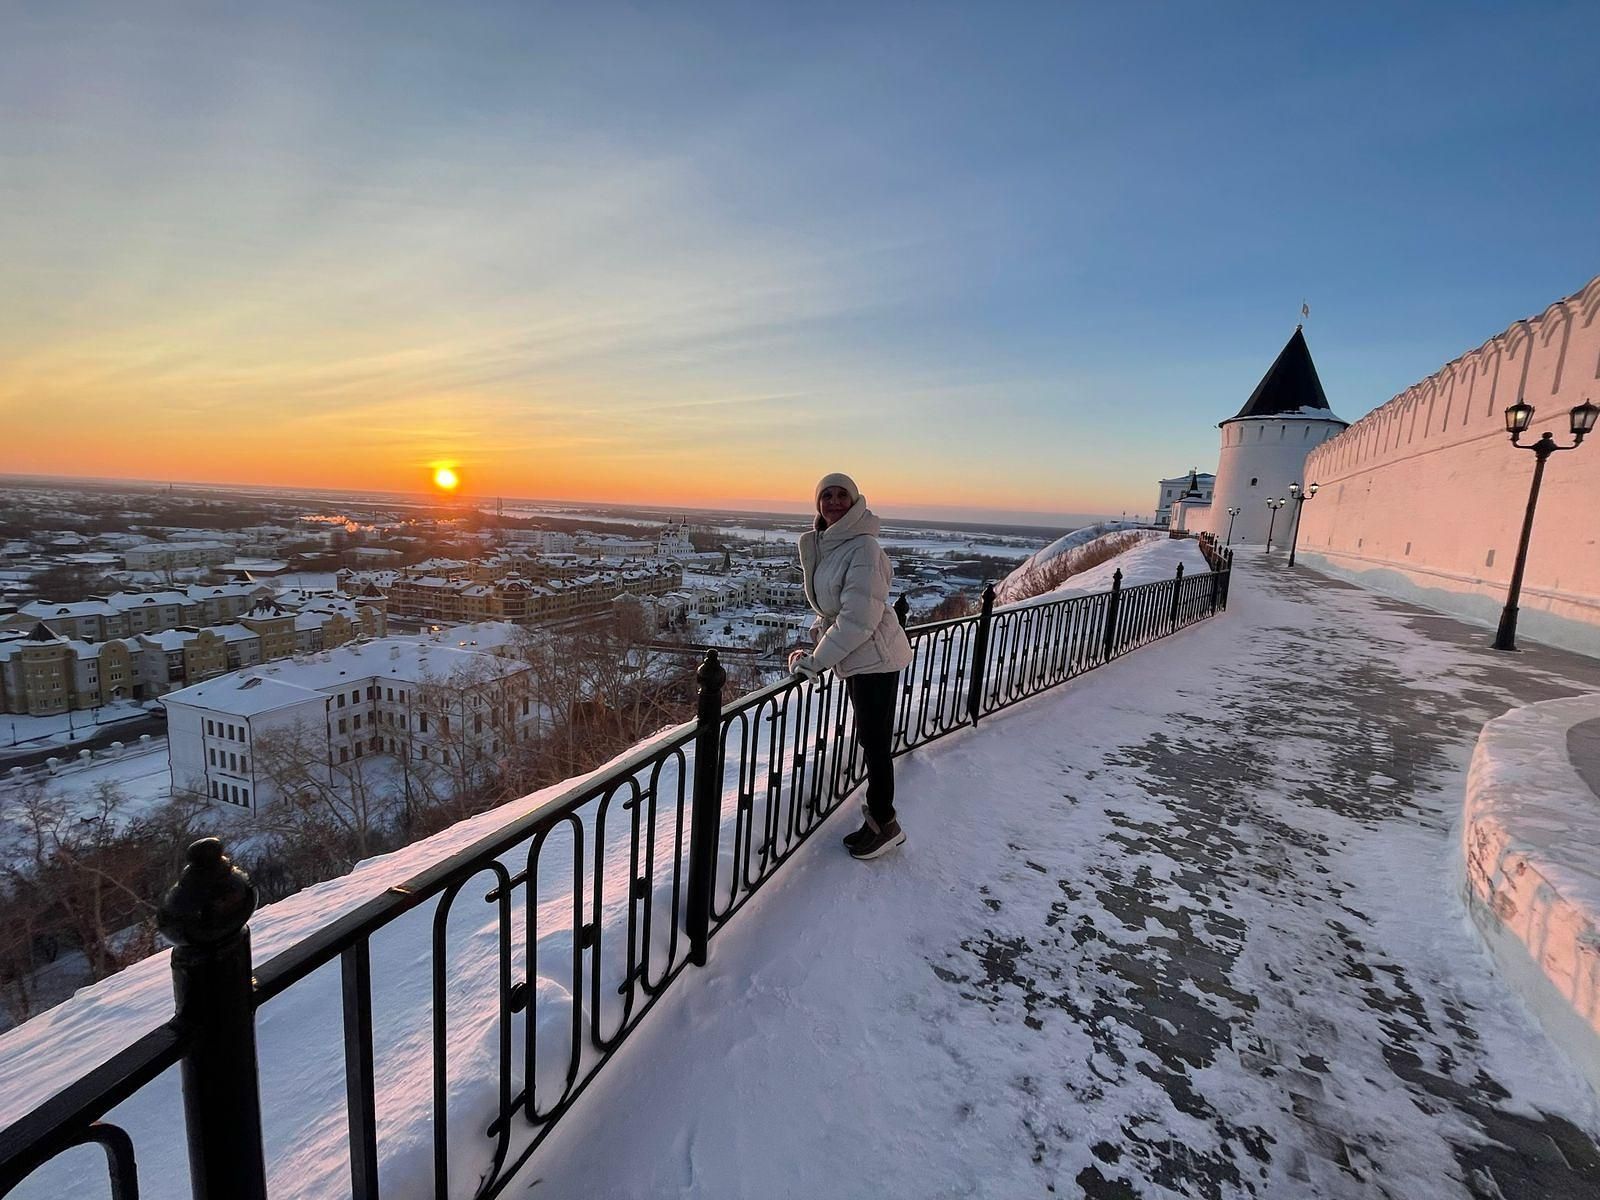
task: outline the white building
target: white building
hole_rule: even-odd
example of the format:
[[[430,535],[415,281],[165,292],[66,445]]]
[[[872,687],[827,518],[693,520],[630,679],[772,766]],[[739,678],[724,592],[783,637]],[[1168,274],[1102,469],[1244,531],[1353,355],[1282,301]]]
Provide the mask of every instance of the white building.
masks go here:
[[[447,772],[465,758],[493,758],[510,743],[526,740],[536,720],[529,666],[497,652],[506,645],[494,626],[451,629],[433,638],[385,638],[235,672],[171,693],[161,700],[168,712],[169,755],[173,781],[221,801],[259,811],[277,798],[272,781],[263,774],[257,753],[262,736],[292,734],[322,760],[318,765],[332,772],[375,754],[435,764]]]
[[[1331,412],[1300,326],[1237,414],[1221,423],[1221,451],[1209,511],[1201,521],[1187,521],[1189,530],[1206,529],[1227,539],[1231,520],[1231,543],[1266,544],[1270,530],[1275,545],[1289,533],[1296,506],[1290,498],[1289,484],[1314,482],[1304,478],[1305,459],[1315,449],[1342,432],[1349,424]],[[1269,508],[1268,499],[1290,500],[1280,511]],[[1229,508],[1240,510],[1230,518]]]
[[[234,556],[235,550],[231,545],[214,540],[185,542],[151,543],[127,548],[122,554],[129,570],[140,571],[156,571],[194,568],[227,561]]]
[[[1154,515],[1153,523],[1163,527],[1170,524],[1174,502],[1194,498],[1201,503],[1210,503],[1216,476],[1209,473],[1200,473],[1193,470],[1188,474],[1160,480],[1157,504]]]
[[[575,542],[572,535],[560,531],[515,528],[504,530],[505,540],[542,553],[569,553],[574,550]]]

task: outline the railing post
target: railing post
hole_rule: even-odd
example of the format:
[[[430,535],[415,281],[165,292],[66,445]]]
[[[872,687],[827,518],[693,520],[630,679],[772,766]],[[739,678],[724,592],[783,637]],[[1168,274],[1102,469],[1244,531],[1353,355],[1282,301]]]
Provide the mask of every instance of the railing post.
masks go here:
[[[258,895],[247,874],[233,865],[217,838],[204,838],[189,846],[186,867],[163,898],[158,913],[159,928],[175,944],[172,960],[177,1023],[189,1039],[181,1070],[192,1193],[196,1200],[265,1200],[266,1192],[255,1037],[252,967],[248,922]]]
[[[1180,561],[1177,565],[1176,575],[1173,587],[1173,594],[1170,609],[1170,617],[1169,632],[1177,631],[1181,591],[1184,574],[1184,564]]]
[[[1234,562],[1234,551],[1230,548],[1224,551],[1223,580],[1221,590],[1221,607],[1225,610],[1228,602],[1229,592],[1231,585],[1231,574]]]
[[[1112,659],[1117,626],[1122,576],[1121,568],[1117,568],[1113,575],[1112,586],[1107,603],[1105,625],[1103,636],[1103,660]]]
[[[893,608],[902,629],[907,627],[909,615],[909,603],[907,598],[903,593],[896,601]]]
[[[970,676],[967,703],[968,715],[975,726],[979,721],[982,699],[982,691],[986,676],[986,665],[995,596],[994,584],[990,582],[985,587],[982,598],[982,605],[974,643],[972,670]]]
[[[727,677],[715,649],[709,649],[696,674],[698,685],[697,721],[686,906],[686,930],[690,944],[690,960],[697,966],[706,966],[712,902],[713,878],[721,816],[722,776],[720,757],[722,690]]]
[[[1209,615],[1215,615],[1218,609],[1221,580],[1222,582],[1221,560],[1212,563],[1211,580],[1209,598]]]

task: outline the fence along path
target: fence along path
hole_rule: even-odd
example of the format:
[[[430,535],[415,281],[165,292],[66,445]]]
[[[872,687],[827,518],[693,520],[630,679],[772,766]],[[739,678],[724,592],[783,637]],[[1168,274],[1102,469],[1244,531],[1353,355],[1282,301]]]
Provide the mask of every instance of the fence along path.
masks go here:
[[[381,1126],[383,1197],[496,1197],[668,986],[706,953],[706,944],[864,779],[844,684],[829,674],[814,685],[788,679],[723,705],[721,668],[713,651],[701,666],[699,718],[655,737],[611,767],[331,922],[249,973],[247,905],[237,902],[234,921],[217,925],[205,901],[248,891],[214,842],[198,844],[182,882],[191,903],[167,903],[164,927],[181,946],[172,963],[183,1012],[0,1133],[0,1194],[96,1194],[85,1153],[71,1155],[71,1180],[46,1163],[74,1146],[99,1146],[111,1196],[180,1194],[184,1158],[199,1200],[266,1196],[265,1141],[273,1146],[273,1197],[348,1191],[360,1200],[379,1196]],[[1232,560],[1203,543],[1212,571],[1152,584],[1097,594],[995,609],[990,587],[979,615],[908,628],[915,659],[902,675],[894,748],[901,755],[1224,608]],[[285,1152],[281,1146],[311,1128],[343,1146],[345,1155]],[[154,1080],[150,1105],[131,1105],[119,1123],[99,1120]],[[169,1067],[182,1061],[185,1130],[179,1131]]]

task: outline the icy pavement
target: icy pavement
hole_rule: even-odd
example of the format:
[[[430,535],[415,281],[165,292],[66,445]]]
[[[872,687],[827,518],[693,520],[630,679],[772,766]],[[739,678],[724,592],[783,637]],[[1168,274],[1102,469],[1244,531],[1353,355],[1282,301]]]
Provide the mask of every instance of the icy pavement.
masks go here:
[[[1493,970],[1460,903],[1454,840],[1466,768],[1480,724],[1514,704],[1600,688],[1600,662],[1546,650],[1503,656],[1486,649],[1489,632],[1259,559],[1242,559],[1228,612],[898,762],[901,806],[910,841],[901,853],[870,865],[851,861],[836,844],[854,814],[837,817],[713,942],[711,966],[679,980],[506,1194],[606,1197],[970,1196],[1215,1197],[1573,1198],[1600,1195],[1600,1107]]]

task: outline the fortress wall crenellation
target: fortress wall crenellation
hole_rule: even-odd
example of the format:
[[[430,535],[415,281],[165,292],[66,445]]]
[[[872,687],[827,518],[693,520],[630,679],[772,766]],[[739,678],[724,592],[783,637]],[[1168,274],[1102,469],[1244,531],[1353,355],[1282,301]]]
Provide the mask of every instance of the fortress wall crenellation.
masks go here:
[[[1600,400],[1600,276],[1577,293],[1512,326],[1403,392],[1309,454],[1304,475],[1322,486],[1317,498],[1303,507],[1299,556],[1309,564],[1386,592],[1417,598],[1434,607],[1492,623],[1498,618],[1513,567],[1535,459],[1509,445],[1502,411],[1521,396],[1537,410],[1525,445],[1547,430],[1569,443],[1569,409],[1587,399]],[[1521,628],[1526,637],[1600,654],[1600,436],[1576,451],[1554,456],[1546,470],[1522,593]]]

